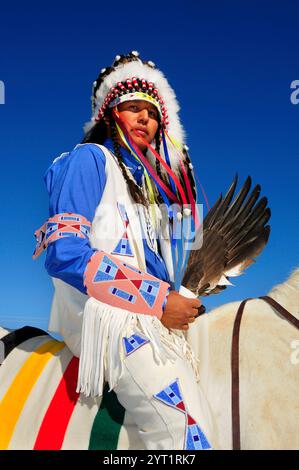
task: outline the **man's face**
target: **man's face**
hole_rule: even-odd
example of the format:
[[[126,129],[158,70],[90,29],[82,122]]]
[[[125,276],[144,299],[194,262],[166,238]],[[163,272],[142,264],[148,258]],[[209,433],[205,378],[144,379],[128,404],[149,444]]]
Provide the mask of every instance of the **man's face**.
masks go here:
[[[158,129],[159,123],[159,113],[156,107],[152,104],[146,101],[140,100],[133,100],[131,101],[123,102],[118,107],[119,114],[124,120],[124,124],[127,131],[134,142],[142,151],[147,148],[142,139],[145,139],[148,143],[152,142]],[[135,133],[133,129],[137,131],[140,136]]]

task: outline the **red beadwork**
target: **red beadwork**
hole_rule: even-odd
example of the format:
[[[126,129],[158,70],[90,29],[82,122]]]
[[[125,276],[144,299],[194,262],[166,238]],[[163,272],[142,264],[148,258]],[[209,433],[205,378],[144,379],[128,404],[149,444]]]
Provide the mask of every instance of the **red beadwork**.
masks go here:
[[[165,102],[159,94],[158,89],[154,87],[154,82],[148,82],[144,79],[141,79],[141,88],[139,84],[137,77],[132,77],[132,79],[125,79],[126,88],[122,82],[118,82],[116,86],[119,88],[111,87],[110,92],[107,94],[95,120],[96,122],[103,117],[106,109],[111,101],[115,98],[120,94],[124,94],[133,91],[134,89],[137,90],[147,91],[150,96],[152,94],[161,106],[162,122],[163,127],[169,126],[168,115],[165,106]]]
[[[118,90],[114,87],[112,87],[111,90],[116,96],[119,92],[119,90]]]
[[[139,87],[138,82],[136,77],[134,77],[132,78],[133,84],[135,89],[139,89]]]
[[[117,85],[122,91],[127,91],[123,84],[121,83],[123,82],[118,82]]]

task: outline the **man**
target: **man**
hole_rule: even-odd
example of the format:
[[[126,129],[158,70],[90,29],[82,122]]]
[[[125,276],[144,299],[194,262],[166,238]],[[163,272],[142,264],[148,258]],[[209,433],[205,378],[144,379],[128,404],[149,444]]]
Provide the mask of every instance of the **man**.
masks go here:
[[[112,66],[102,70],[93,87],[93,113],[91,122],[85,126],[86,134],[82,143],[71,152],[56,159],[46,174],[45,179],[50,198],[50,218],[37,234],[39,242],[36,255],[47,247],[46,269],[53,279],[55,290],[49,329],[60,333],[73,353],[80,358],[78,390],[86,394],[101,395],[105,380],[116,393],[120,402],[131,414],[147,449],[209,449],[213,439],[213,427],[208,405],[198,383],[198,364],[183,333],[195,319],[201,302],[197,299],[188,299],[175,290],[179,280],[178,273],[183,272],[187,257],[183,245],[173,239],[175,221],[190,217],[196,223],[194,182],[190,164],[182,153],[183,131],[177,114],[178,108],[174,93],[162,73],[150,62],[143,62],[135,51],[125,56],[117,56]],[[161,201],[167,206],[166,228],[170,237],[162,236],[163,217],[158,206]],[[177,214],[170,207],[175,202],[180,209]],[[174,255],[177,247],[178,261]]]

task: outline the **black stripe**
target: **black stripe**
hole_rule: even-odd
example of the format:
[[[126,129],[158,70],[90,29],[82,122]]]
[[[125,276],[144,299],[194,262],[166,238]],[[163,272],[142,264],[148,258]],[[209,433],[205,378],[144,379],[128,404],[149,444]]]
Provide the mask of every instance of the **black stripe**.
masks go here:
[[[34,327],[26,326],[19,329],[13,331],[9,333],[2,338],[0,340],[2,352],[0,356],[0,365],[12,350],[19,345],[25,341],[29,339],[37,336],[41,336],[48,335],[48,333],[41,329]]]

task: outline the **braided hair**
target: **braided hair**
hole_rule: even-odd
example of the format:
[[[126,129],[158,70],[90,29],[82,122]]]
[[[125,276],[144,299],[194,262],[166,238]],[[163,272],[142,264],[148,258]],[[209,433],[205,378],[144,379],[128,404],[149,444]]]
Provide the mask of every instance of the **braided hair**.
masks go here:
[[[195,201],[197,200],[197,196],[196,185],[194,174],[192,170],[193,166],[191,162],[190,157],[188,153],[188,149],[187,146],[183,146],[183,152],[184,158],[183,162],[191,188],[193,197]],[[186,186],[185,179],[183,176],[182,172],[180,170],[180,181],[186,194],[188,194],[187,188]]]
[[[145,197],[139,185],[135,182],[130,174],[126,168],[124,164],[120,150],[120,145],[117,139],[118,137],[118,133],[115,124],[111,122],[110,126],[111,128],[111,134],[114,149],[114,153],[116,157],[121,170],[129,189],[129,191],[134,201],[145,206],[148,206],[148,202]]]

